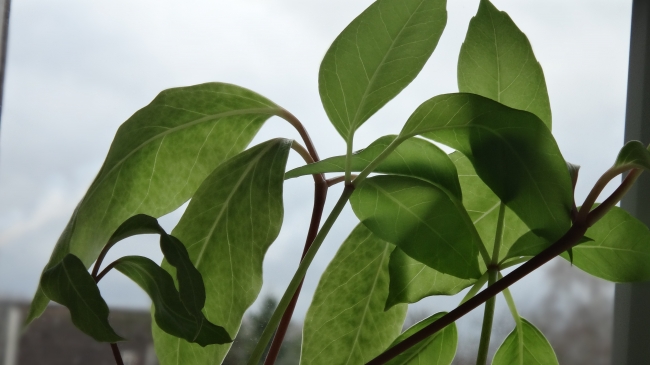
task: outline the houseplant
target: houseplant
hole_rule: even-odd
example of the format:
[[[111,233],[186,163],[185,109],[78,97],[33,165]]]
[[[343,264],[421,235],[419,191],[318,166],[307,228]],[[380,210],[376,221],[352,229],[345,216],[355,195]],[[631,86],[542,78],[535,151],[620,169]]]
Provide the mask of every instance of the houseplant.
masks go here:
[[[352,155],[354,131],[415,77],[435,47],[447,19],[443,1],[383,1],[373,4],[339,36],[324,59],[320,74],[321,98],[333,124],[348,143],[347,154],[286,173],[287,178],[313,173],[317,191],[314,218],[307,242],[314,241],[263,339],[268,341],[329,228],[348,199],[363,224],[352,233],[324,276],[307,317],[303,361],[338,363],[330,357],[318,358],[329,335],[338,346],[350,346],[348,360],[364,363],[387,348],[398,336],[406,304],[428,295],[452,294],[471,285],[470,298],[487,282],[493,288],[466,302],[472,306],[489,298],[520,274],[562,252],[579,267],[612,281],[647,280],[643,244],[647,229],[613,206],[639,173],[635,170],[612,198],[588,213],[603,185],[621,172],[648,167],[647,151],[637,143],[626,145],[615,166],[597,185],[580,212],[573,204],[572,189],[578,170],[566,165],[550,133],[551,119],[543,76],[526,38],[506,16],[484,1],[470,27],[459,62],[459,94],[442,95],[425,102],[408,120],[399,136],[385,136],[358,154]],[[178,270],[179,294],[168,288],[167,292],[190,322],[203,323],[204,319],[229,335],[205,341],[228,342],[235,333],[242,315],[259,291],[261,264],[265,250],[273,242],[281,224],[282,175],[290,146],[311,163],[319,159],[301,123],[285,110],[257,94],[229,84],[205,84],[192,87],[166,90],[122,126],[100,173],[63,234],[42,281],[44,287],[33,304],[33,318],[49,297],[69,306],[74,315],[81,297],[70,299],[69,289],[84,273],[65,277],[66,265],[89,266],[107,246],[128,232],[155,232],[161,234],[161,246],[177,238],[186,245],[189,256],[180,249],[165,255],[175,268],[186,267],[185,274]],[[162,329],[155,332],[161,361],[187,361],[186,352],[212,362],[224,355],[228,345],[192,346],[165,333],[171,332],[189,341],[200,339],[190,323],[174,329],[155,318]],[[353,286],[371,288],[367,305],[374,317],[372,329],[356,324],[359,343],[336,334],[343,324],[331,321],[339,305],[348,310],[355,301],[354,291],[335,292],[352,277],[361,279]],[[273,114],[286,119],[302,133],[304,145],[276,139],[241,152],[264,121]],[[494,361],[523,360],[521,346],[535,327],[519,318],[511,302],[518,329]],[[147,216],[160,216],[192,197],[192,203],[171,237]],[[338,182],[347,184],[343,196],[317,235],[326,186]],[[641,241],[634,255],[618,263],[595,252],[604,244],[622,245]],[[119,338],[92,333],[100,327],[109,333],[100,296],[97,307],[87,308],[105,320],[100,325],[82,316],[79,327],[111,343]],[[488,302],[479,362],[485,362],[493,302]],[[508,280],[496,282],[499,269],[529,261]],[[634,241],[619,237],[615,242],[603,241],[609,228],[624,224],[619,234],[633,234]],[[461,151],[448,156],[434,145],[412,136],[420,135]],[[150,263],[139,263],[158,278],[169,283],[172,278]],[[144,283],[152,294],[158,316],[166,302]],[[184,294],[186,288],[205,281],[207,290]],[[413,267],[426,274],[422,283],[413,283]],[[326,181],[322,172],[342,172],[342,177]],[[552,357],[544,340],[539,345],[542,356]],[[433,349],[445,336],[431,339],[425,350]],[[186,255],[200,272],[201,280],[187,264]],[[440,276],[443,284],[429,289],[431,280]],[[604,219],[585,235],[584,230],[598,218]],[[171,342],[183,350],[169,353]],[[374,264],[374,276],[363,270]],[[484,29],[491,24],[493,40]],[[354,351],[362,352],[361,358],[351,358]],[[547,247],[553,248],[528,261]],[[373,171],[385,175],[367,177]],[[265,348],[262,340],[257,355]]]

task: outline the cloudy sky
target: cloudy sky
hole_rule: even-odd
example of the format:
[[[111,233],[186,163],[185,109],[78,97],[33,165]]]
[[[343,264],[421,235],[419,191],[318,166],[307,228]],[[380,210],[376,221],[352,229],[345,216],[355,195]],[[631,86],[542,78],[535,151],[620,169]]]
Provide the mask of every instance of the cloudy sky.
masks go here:
[[[41,270],[72,211],[100,167],[117,127],[163,89],[212,81],[230,82],[252,89],[290,110],[306,124],[322,157],[344,153],[344,143],[328,121],[319,101],[317,82],[318,66],[332,40],[371,0],[223,0],[201,1],[119,0],[105,1],[65,0],[55,2],[42,0],[14,0],[12,6],[4,105],[2,112],[0,150],[0,297],[31,299]],[[508,12],[530,39],[545,72],[553,110],[554,132],[566,160],[583,166],[577,201],[583,200],[589,186],[612,163],[623,140],[631,1],[611,0],[493,0],[496,6]],[[438,94],[456,91],[456,60],[468,23],[478,7],[478,0],[452,0],[448,6],[449,22],[436,51],[418,78],[407,89],[372,118],[357,133],[355,149],[363,147],[381,135],[398,132],[410,113],[423,101]],[[285,227],[266,257],[264,293],[282,294],[291,276],[301,252],[311,207],[302,203],[311,200],[311,177],[288,181],[285,196]],[[358,221],[348,208],[323,246],[310,272],[297,315],[302,317],[319,276],[336,249]],[[101,288],[110,305],[144,308],[149,303],[145,294],[117,273],[103,281]],[[160,260],[154,239],[144,239],[116,250],[115,254],[146,254]],[[253,143],[277,136],[297,138],[296,133],[279,119],[270,121]],[[543,294],[536,285],[515,285],[515,296],[533,302]],[[458,303],[456,299],[422,303],[437,310]],[[162,220],[171,229],[180,216],[178,211]],[[330,208],[341,188],[330,190]],[[528,282],[542,282],[543,273],[536,273]],[[299,166],[300,159],[292,156],[289,166]]]

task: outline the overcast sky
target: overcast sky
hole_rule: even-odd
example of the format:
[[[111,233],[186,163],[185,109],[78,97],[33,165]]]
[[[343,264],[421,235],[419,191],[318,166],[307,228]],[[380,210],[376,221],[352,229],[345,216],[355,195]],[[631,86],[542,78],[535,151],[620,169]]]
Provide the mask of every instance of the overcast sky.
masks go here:
[[[322,158],[344,153],[344,143],[326,118],[318,97],[317,77],[320,61],[337,34],[372,1],[366,0],[303,0],[171,1],[149,0],[75,1],[13,0],[12,5],[4,105],[2,113],[0,151],[0,296],[31,299],[41,271],[72,211],[101,166],[117,127],[163,89],[212,81],[230,82],[252,89],[290,110],[308,127]],[[589,186],[612,163],[623,141],[631,0],[493,0],[496,6],[508,12],[530,39],[536,55],[544,68],[553,112],[554,134],[566,159],[582,166],[577,201],[583,200]],[[440,93],[456,92],[456,61],[469,21],[478,8],[478,0],[450,0],[448,26],[426,68],[407,89],[372,118],[357,133],[355,149],[362,148],[381,135],[398,132],[412,111],[425,100]],[[280,237],[269,251],[266,259],[264,293],[282,294],[296,266],[304,240],[311,207],[312,179],[308,177],[289,181],[285,189],[285,222]],[[310,271],[297,316],[303,316],[320,274],[357,221],[348,207],[326,241]],[[102,282],[101,289],[110,305],[144,307],[149,303],[146,295],[116,272]],[[120,246],[113,255],[146,254],[160,260],[154,238]],[[253,143],[277,136],[298,138],[284,122],[274,119],[265,126]],[[516,284],[514,297],[533,302],[540,296],[539,285]],[[429,308],[448,308],[459,300],[426,302]],[[181,214],[177,211],[162,220],[170,230]],[[330,207],[340,192],[340,187],[330,190]],[[536,273],[528,282],[542,282],[543,273]],[[288,161],[291,167],[300,165],[300,160],[294,156]]]

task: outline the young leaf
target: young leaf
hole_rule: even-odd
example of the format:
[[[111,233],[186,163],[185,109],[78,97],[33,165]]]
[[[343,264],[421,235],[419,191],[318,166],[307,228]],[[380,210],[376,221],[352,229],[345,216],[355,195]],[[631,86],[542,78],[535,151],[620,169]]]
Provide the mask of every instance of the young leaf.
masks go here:
[[[590,240],[573,247],[573,265],[596,277],[615,282],[640,282],[650,280],[650,232],[647,226],[622,209],[614,206],[607,214],[586,231],[586,235]],[[569,259],[567,253],[561,254],[565,259]]]
[[[193,197],[178,225],[172,232],[185,246],[194,265],[201,274],[205,283],[207,296],[203,312],[210,321],[220,324],[233,336],[238,330],[244,313],[258,295],[262,282],[262,262],[267,249],[278,235],[283,220],[283,178],[291,141],[283,139],[274,139],[261,144],[239,154],[221,165],[206,178]],[[154,342],[161,365],[169,364],[220,363],[229,349],[229,344],[201,348],[168,335],[154,327]],[[164,268],[172,269],[168,264],[163,264]]]
[[[512,109],[489,99],[474,94],[448,94],[435,97],[422,104],[408,120],[399,137],[404,139],[418,134],[457,149],[468,158],[485,184],[536,234],[553,241],[563,235],[571,224],[570,216],[573,204],[571,180],[564,160],[554,139],[549,130],[538,117],[528,112]]]
[[[414,303],[426,297],[434,295],[454,295],[477,281],[474,279],[462,279],[439,272],[416,260],[405,254],[401,249],[397,248],[391,254],[389,265],[390,280],[389,293],[386,304],[386,310],[397,304],[404,303]]]
[[[210,83],[188,87],[170,89],[162,92],[147,106],[137,112],[119,128],[101,170],[73,214],[68,225],[59,239],[46,269],[55,265],[69,252],[79,257],[86,266],[91,264],[116,228],[129,217],[141,213],[157,217],[173,211],[186,201],[210,172],[222,162],[243,150],[249,143],[266,120],[279,110],[278,106],[260,95],[233,85],[218,83]],[[33,301],[28,318],[28,322],[39,316],[46,307],[48,301],[39,288]]]
[[[398,305],[384,312],[384,305],[388,292],[388,260],[394,246],[374,236],[370,231],[360,224],[353,231],[343,244],[322,275],[305,319],[301,360],[301,365],[332,364],[364,364],[387,348],[399,334],[406,314],[406,305]]]
[[[543,71],[535,57],[529,41],[505,12],[501,12],[487,0],[481,0],[476,16],[471,20],[468,31],[460,52],[458,64],[458,81],[459,91],[477,94],[497,101],[512,108],[528,111],[536,115],[551,129],[551,110]]]
[[[450,365],[455,357],[457,345],[457,331],[455,323],[453,323],[442,330],[422,341],[408,350],[386,363],[386,365],[418,365],[422,364],[433,365]],[[423,328],[434,322],[446,314],[446,312],[440,312],[417,323],[411,327],[397,338],[390,347],[395,346]]]
[[[628,166],[634,168],[638,168],[646,170],[650,170],[650,152],[640,141],[628,141],[620,151],[614,165],[615,167]]]
[[[202,314],[197,318],[194,313],[190,312],[182,302],[179,294],[174,285],[174,281],[170,274],[148,258],[137,256],[126,256],[118,259],[115,268],[131,279],[143,289],[151,298],[154,308],[154,317],[157,325],[166,332],[174,336],[185,339],[189,342],[195,342],[202,346],[213,344],[221,344],[233,342],[226,330],[209,322]]]
[[[559,365],[558,361],[552,347],[548,341],[540,331],[528,321],[522,318],[522,326],[524,334],[523,356],[520,355],[517,334],[517,329],[513,330],[507,337],[495,354],[492,365],[526,365],[530,364],[547,365]],[[523,363],[519,360],[523,358]]]
[[[378,165],[374,172],[414,177],[422,179],[447,190],[457,198],[462,200],[462,195],[455,166],[450,160],[448,155],[435,145],[425,140],[417,138],[412,138],[403,142],[384,160]],[[345,172],[345,156],[335,156],[288,171],[285,175],[285,179],[318,173]],[[368,147],[353,154],[351,168],[353,172],[363,171],[370,162],[383,152],[386,148],[398,136],[392,135],[381,137],[372,143]]]
[[[343,138],[350,143],[355,130],[377,111],[406,87],[418,74],[434,50],[445,26],[447,17],[446,0],[378,0],[350,23],[336,39],[327,52],[322,62],[319,73],[319,90],[322,102],[329,119]]]
[[[407,254],[413,258],[440,272],[465,279],[477,278],[481,275],[477,260],[481,241],[465,210],[460,203],[435,186],[419,179],[397,176],[375,176],[365,180],[356,189],[350,199],[353,210],[362,223],[380,238],[395,244]]]
[[[79,258],[71,254],[67,254],[60,262],[44,272],[41,278],[40,285],[47,298],[65,306],[69,309],[72,321],[77,328],[97,341],[113,343],[124,339],[114,332],[108,321],[109,310],[107,305],[103,299],[95,282]]]

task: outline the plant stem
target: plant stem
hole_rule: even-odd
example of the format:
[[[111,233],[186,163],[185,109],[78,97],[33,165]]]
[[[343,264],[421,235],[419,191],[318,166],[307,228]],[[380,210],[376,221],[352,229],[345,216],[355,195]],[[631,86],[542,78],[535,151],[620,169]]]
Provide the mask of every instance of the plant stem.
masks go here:
[[[293,296],[297,290],[321,245],[349,199],[355,188],[351,185],[347,185],[344,189],[342,194],[320,230],[316,236],[311,246],[308,250],[300,264],[289,285],[282,297],[277,307],[264,330],[248,362],[249,365],[257,365],[264,352],[280,321],[281,317],[288,307]]]
[[[488,280],[488,272],[486,272],[480,277],[468,292],[462,300],[459,305],[464,303],[471,298],[477,294],[478,292]]]
[[[301,258],[303,260],[317,235],[323,212],[328,189],[328,184],[322,174],[314,174],[314,202],[311,220],[305,244]],[[274,336],[266,358],[264,364],[267,365],[272,365],[275,363],[292,317],[303,283],[304,279],[302,279],[281,319],[277,330]]]
[[[574,225],[557,241],[545,250],[510,273],[463,304],[459,306],[447,314],[378,356],[365,365],[379,365],[384,364],[398,355],[407,350],[421,341],[434,334],[465,315],[499,293],[562,253],[577,244],[588,228],[586,224],[579,222]]]
[[[586,220],[588,225],[591,226],[597,221],[604,216],[606,212],[610,210],[614,205],[618,203],[629,190],[641,174],[643,170],[637,169],[633,169],[625,178],[619,187],[602,203],[592,211],[588,215]]]
[[[524,338],[523,327],[520,315],[519,315],[515,305],[514,300],[509,290],[510,289],[505,289],[502,293],[504,297],[512,315],[516,325],[518,342],[518,365],[524,365],[523,359],[524,343]],[[499,271],[499,279],[503,278]]]
[[[345,164],[345,174],[344,172],[345,180],[345,185],[350,185],[352,180],[351,173],[353,142],[353,137],[349,137],[351,138],[346,142],[347,146]]]
[[[476,365],[484,365],[487,363],[487,359],[490,341],[493,322],[496,301],[496,297],[492,297],[486,302],[479,346],[476,363]],[[497,270],[491,267],[488,271],[489,275],[488,284],[488,288],[496,282],[497,274]]]
[[[491,297],[486,303],[484,311],[484,315],[479,347],[477,356],[476,365],[484,365],[487,363],[487,359],[493,323],[494,314],[496,302],[496,297]],[[505,210],[505,205],[501,200],[499,207],[499,209],[492,255],[490,264],[488,266],[488,288],[497,281],[498,271],[498,265],[503,233]]]
[[[124,363],[121,357],[120,351],[116,343],[110,343],[110,345],[115,361],[117,365],[124,365]]]
[[[584,221],[596,201],[596,200],[606,186],[613,178],[626,171],[631,169],[629,166],[623,165],[625,166],[613,167],[609,169],[601,176],[592,189],[588,195],[578,213],[576,220],[580,221]]]

